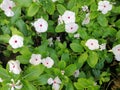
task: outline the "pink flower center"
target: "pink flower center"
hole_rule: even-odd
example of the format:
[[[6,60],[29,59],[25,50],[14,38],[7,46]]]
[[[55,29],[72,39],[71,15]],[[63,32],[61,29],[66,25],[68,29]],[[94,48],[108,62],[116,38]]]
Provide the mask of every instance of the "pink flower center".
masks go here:
[[[40,28],[41,27],[44,25],[40,24]]]
[[[93,45],[93,43],[90,44]]]
[[[10,6],[7,8],[12,9],[12,7]]]
[[[35,60],[36,61],[38,61],[37,57]]]
[[[74,27],[71,27],[71,31],[73,28]]]
[[[102,6],[105,8],[106,8],[106,5]]]
[[[13,65],[13,68],[15,68],[15,65]]]
[[[53,83],[56,84],[58,82],[54,81]]]
[[[12,87],[15,87],[15,84],[12,84]]]
[[[47,65],[50,63],[46,62]]]
[[[120,51],[120,48],[117,50]]]
[[[70,16],[68,16],[68,19],[70,19]]]
[[[13,41],[16,43],[17,43],[17,40]]]

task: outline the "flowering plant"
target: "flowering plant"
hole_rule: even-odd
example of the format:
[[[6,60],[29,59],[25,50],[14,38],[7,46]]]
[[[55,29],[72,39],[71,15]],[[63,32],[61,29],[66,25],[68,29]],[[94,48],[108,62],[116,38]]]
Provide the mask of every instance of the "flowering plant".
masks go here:
[[[1,59],[0,68],[0,90],[61,90],[94,90],[106,90],[102,86],[111,80],[112,73],[111,68],[116,62],[115,66],[119,67],[120,55],[120,21],[119,17],[120,11],[120,0],[0,0],[0,22],[1,20],[0,27],[0,55]],[[115,72],[119,73],[120,71],[116,69]],[[113,87],[106,86],[106,88],[111,88]]]

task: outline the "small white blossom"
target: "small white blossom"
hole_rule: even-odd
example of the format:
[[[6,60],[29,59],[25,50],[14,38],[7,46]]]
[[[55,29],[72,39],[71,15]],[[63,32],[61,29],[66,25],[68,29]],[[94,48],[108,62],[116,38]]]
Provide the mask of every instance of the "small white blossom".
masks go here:
[[[98,40],[94,39],[88,39],[86,43],[84,44],[91,50],[99,49],[99,47]]]
[[[42,64],[48,68],[51,68],[54,64],[54,62],[52,58],[48,57],[46,59],[45,57],[42,61]]]
[[[23,46],[23,37],[17,35],[13,35],[9,40],[9,44],[10,44],[12,48],[17,49],[15,48],[19,48]]]
[[[75,33],[78,29],[78,24],[74,23],[68,23],[70,24],[66,24],[65,27],[65,31],[68,33]]]
[[[22,90],[20,89],[24,86],[20,83],[22,82],[19,80],[15,83],[14,79],[11,79],[11,82],[13,83],[9,83],[6,85],[9,85],[11,89],[9,90],[15,90],[17,89]]]
[[[98,11],[100,11],[104,14],[105,14],[112,9],[112,4],[111,6],[110,2],[105,0],[106,1],[99,1],[98,6]]]
[[[79,70],[76,70],[74,74],[75,79],[76,78],[79,77],[79,72],[80,74]]]
[[[9,67],[9,71],[14,73],[15,74],[20,74],[21,70],[20,65],[20,63],[17,59],[16,61],[10,60],[8,63]]]
[[[99,45],[99,47],[101,51],[106,49],[106,43]]]
[[[65,71],[63,70],[61,70],[61,74],[64,75],[65,73]]]
[[[87,13],[85,18],[84,19],[82,23],[82,25],[85,25],[90,23],[90,16],[89,18],[90,13]]]
[[[6,16],[10,17],[14,16],[14,12],[12,10],[13,7],[15,7],[15,3],[13,1],[9,0],[3,0],[3,1],[0,5],[0,7],[4,12]]]
[[[61,15],[59,15],[58,21],[58,25],[63,24],[63,20]]]
[[[60,37],[56,37],[57,42],[58,41],[62,41],[60,39]]]
[[[0,82],[3,82],[3,80],[4,79],[0,78]]]
[[[78,33],[76,34],[74,34],[74,38],[80,39],[78,38],[80,38],[80,34]]]
[[[87,12],[89,11],[88,7],[89,6],[85,5],[83,6],[82,7],[82,11]]]
[[[52,0],[52,2],[56,2],[58,0]]]
[[[52,46],[53,44],[53,38],[52,37],[48,39],[49,46]]]
[[[120,54],[116,54],[115,57],[116,60],[119,61],[120,61]]]
[[[65,24],[72,23],[76,22],[75,21],[75,13],[71,11],[66,10],[62,16],[62,20],[63,20]]]
[[[52,83],[52,86],[53,90],[59,90],[61,82],[61,81],[58,76],[54,79],[50,78],[48,80],[48,84],[51,85]]]
[[[112,51],[114,55],[118,55],[119,54],[120,56],[120,44],[117,45],[112,48]]]
[[[42,60],[41,59],[41,55],[39,54],[32,54],[30,59],[29,62],[33,65],[39,65],[40,64]]]
[[[53,81],[55,81],[51,78],[49,78],[47,82],[49,85],[53,84]]]
[[[39,33],[46,32],[48,28],[48,24],[47,21],[42,18],[39,18],[38,20],[31,24],[34,26],[34,27],[37,33],[38,32]]]

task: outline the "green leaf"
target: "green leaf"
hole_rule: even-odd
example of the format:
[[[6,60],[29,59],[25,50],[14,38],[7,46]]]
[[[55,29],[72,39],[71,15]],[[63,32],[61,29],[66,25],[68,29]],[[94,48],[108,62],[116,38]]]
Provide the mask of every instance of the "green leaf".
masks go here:
[[[59,69],[63,70],[66,66],[66,62],[62,60],[63,61],[59,61],[58,65]]]
[[[61,15],[65,12],[66,8],[61,4],[57,4],[57,9],[58,11]]]
[[[75,5],[76,7],[76,0],[69,0],[67,8],[70,9],[72,9]]]
[[[15,0],[16,4],[17,5],[23,7],[29,7],[32,2],[32,0]]]
[[[117,13],[120,14],[120,6],[117,6],[113,8],[112,11],[113,13]]]
[[[76,43],[72,43],[71,42],[70,47],[74,52],[80,52],[80,53],[84,51],[82,46],[80,44]]]
[[[10,77],[8,73],[4,68],[0,67],[0,78],[5,79],[10,79]]]
[[[25,35],[23,36],[28,36],[28,31],[25,23],[22,19],[18,19],[20,20],[17,20],[16,25],[19,29],[20,31],[21,32]]]
[[[65,74],[68,76],[70,76],[74,74],[74,73],[77,68],[75,64],[71,64],[65,68]]]
[[[38,78],[40,74],[42,74],[44,70],[44,66],[42,65],[37,65],[35,66],[31,66],[26,69],[24,73],[23,79],[30,81],[32,81]]]
[[[46,0],[43,2],[43,6],[50,15],[52,15],[54,13],[55,9],[55,4],[50,0]]]
[[[116,34],[116,38],[119,39],[120,39],[120,29]]]
[[[116,21],[115,24],[116,27],[120,28],[120,19]]]
[[[30,18],[31,17],[35,15],[38,11],[40,7],[40,5],[39,7],[36,3],[32,3],[28,9],[27,14]]]
[[[67,83],[66,85],[66,89],[64,90],[74,90],[74,88],[72,84],[73,83]]]
[[[48,74],[44,74],[42,75],[37,79],[33,82],[38,85],[43,85],[47,84],[48,79],[52,76]]]
[[[94,68],[98,61],[98,54],[97,53],[92,51],[93,52],[88,53],[90,54],[87,60],[87,62],[91,68]]]
[[[13,24],[20,18],[21,12],[21,7],[17,7],[14,9],[14,13],[15,13],[14,17],[11,17],[11,23]]]
[[[100,25],[104,27],[106,27],[108,25],[108,21],[105,16],[101,14],[101,15],[98,16],[97,20]]]
[[[7,34],[3,34],[5,35],[0,35],[0,43],[8,43],[9,42],[10,36]]]
[[[38,89],[34,86],[33,85],[33,84],[29,82],[24,80],[23,82],[22,80],[23,86],[24,87],[20,90],[36,90]]]
[[[66,31],[65,30],[65,25],[63,24],[59,24],[61,25],[57,25],[57,28],[56,26],[55,31],[58,33]]]
[[[66,62],[70,60],[69,54],[67,53],[63,53],[61,57],[61,60],[66,61]]]
[[[88,39],[88,35],[86,31],[87,30],[82,29],[80,31],[79,29],[80,36],[82,39],[86,39],[87,40]]]
[[[83,55],[82,53],[78,59],[78,63],[79,67],[82,67],[85,61],[87,60],[88,56],[87,52],[84,52]]]

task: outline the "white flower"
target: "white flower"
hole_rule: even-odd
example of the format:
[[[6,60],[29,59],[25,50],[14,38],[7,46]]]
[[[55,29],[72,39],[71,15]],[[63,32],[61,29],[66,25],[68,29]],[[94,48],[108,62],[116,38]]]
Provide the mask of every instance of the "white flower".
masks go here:
[[[76,70],[74,74],[74,77],[77,78],[78,77],[80,72],[78,71],[80,70]]]
[[[53,44],[53,38],[52,37],[48,39],[49,46],[52,46]]]
[[[116,60],[119,61],[120,61],[120,54],[116,54],[115,57]]]
[[[51,85],[52,83],[52,86],[53,90],[59,90],[61,82],[61,81],[58,76],[54,79],[50,78],[48,80],[48,84]]]
[[[4,12],[6,16],[10,17],[14,16],[14,12],[12,10],[13,7],[15,7],[15,3],[13,1],[9,0],[3,0],[3,1],[0,5],[0,7]]]
[[[36,32],[40,33],[45,32],[46,32],[48,28],[48,24],[47,21],[42,18],[39,19],[33,23],[33,25],[35,28]]]
[[[15,82],[12,78],[11,81],[13,83],[8,83],[8,85],[9,85],[11,89],[9,90],[15,90],[17,89],[22,90],[20,89],[24,86],[20,83],[22,82],[19,80],[15,83]]]
[[[52,0],[52,2],[56,2],[58,0]]]
[[[58,25],[63,24],[63,20],[61,15],[59,15],[58,21]]]
[[[119,54],[120,56],[120,44],[117,45],[112,48],[112,51],[114,55],[118,55]]]
[[[98,40],[94,39],[88,39],[86,43],[84,44],[91,50],[99,49],[99,47]]]
[[[105,50],[106,48],[106,43],[102,43],[104,44],[99,45],[100,50]]]
[[[80,39],[78,38],[80,38],[80,34],[78,33],[76,34],[74,34],[74,38]]]
[[[58,41],[62,41],[60,39],[60,37],[56,37],[57,42]]]
[[[15,74],[20,74],[21,70],[20,65],[20,63],[17,59],[16,61],[10,60],[8,63],[9,67],[9,71],[14,73]]]
[[[10,44],[12,48],[17,49],[15,48],[19,48],[23,46],[23,37],[16,35],[14,35],[10,38],[9,43]]]
[[[85,5],[83,6],[82,7],[82,11],[87,12],[89,11],[88,7],[89,6]]]
[[[78,29],[78,24],[74,23],[68,23],[70,24],[66,24],[65,27],[65,31],[68,33],[75,33]]]
[[[0,82],[3,82],[3,80],[4,79],[0,78]]]
[[[76,22],[75,21],[75,13],[71,11],[66,10],[62,16],[62,20],[63,20],[65,24],[72,23]]]
[[[98,11],[100,11],[104,14],[105,14],[112,9],[112,4],[111,6],[110,2],[105,0],[106,1],[99,1],[98,6]]]
[[[87,13],[86,16],[83,21],[82,24],[83,25],[89,24],[90,20],[90,16],[89,18],[90,13]]]
[[[41,55],[39,54],[32,54],[30,59],[29,62],[33,65],[39,65],[41,62]]]
[[[65,73],[65,71],[63,70],[61,70],[61,74],[64,75]]]
[[[42,61],[42,64],[48,68],[51,68],[53,66],[54,62],[52,58],[48,57],[46,59],[45,57]]]

